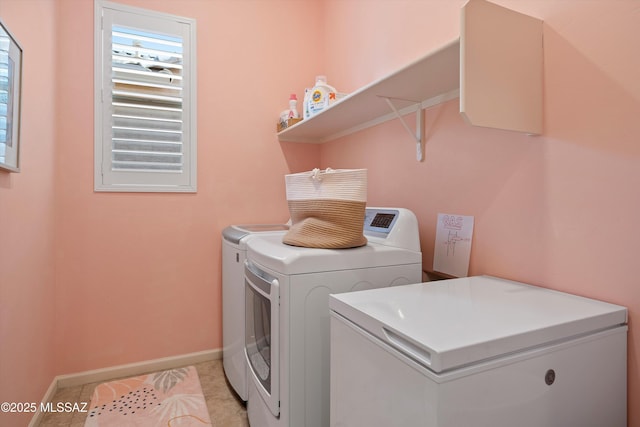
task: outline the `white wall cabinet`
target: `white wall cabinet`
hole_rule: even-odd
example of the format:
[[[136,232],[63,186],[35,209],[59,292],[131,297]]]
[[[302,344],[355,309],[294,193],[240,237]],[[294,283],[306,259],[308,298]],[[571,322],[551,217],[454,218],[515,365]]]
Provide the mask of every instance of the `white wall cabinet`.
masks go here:
[[[460,37],[403,68],[352,93],[312,118],[302,121],[278,133],[279,141],[323,143],[416,111],[420,119],[422,109],[459,97],[461,115],[471,125],[517,131],[532,134],[541,134],[543,118],[543,21],[482,0],[471,0],[462,8]],[[419,145],[422,141],[419,119],[415,136]]]

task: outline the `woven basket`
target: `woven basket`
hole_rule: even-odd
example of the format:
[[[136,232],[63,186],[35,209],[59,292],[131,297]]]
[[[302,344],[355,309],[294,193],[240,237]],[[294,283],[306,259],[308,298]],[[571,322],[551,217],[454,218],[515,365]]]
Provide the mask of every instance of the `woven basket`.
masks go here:
[[[363,229],[366,207],[367,169],[329,169],[322,171],[315,169],[308,172],[286,175],[285,178],[288,204],[291,217],[292,225],[283,238],[283,242],[290,245],[317,248],[351,248],[365,245],[367,241],[363,234]]]

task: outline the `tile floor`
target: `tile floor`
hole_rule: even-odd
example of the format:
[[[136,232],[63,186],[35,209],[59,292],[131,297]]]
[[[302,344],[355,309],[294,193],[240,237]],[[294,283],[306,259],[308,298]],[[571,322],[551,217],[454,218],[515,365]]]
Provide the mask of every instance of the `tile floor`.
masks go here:
[[[197,369],[201,385],[207,404],[212,425],[218,427],[249,427],[245,406],[232,389],[225,378],[221,359],[192,365]],[[72,413],[46,413],[40,422],[39,427],[83,427],[87,413],[78,412]],[[79,386],[59,389],[53,397],[52,402],[86,402],[89,408],[93,389],[100,383],[92,383]]]

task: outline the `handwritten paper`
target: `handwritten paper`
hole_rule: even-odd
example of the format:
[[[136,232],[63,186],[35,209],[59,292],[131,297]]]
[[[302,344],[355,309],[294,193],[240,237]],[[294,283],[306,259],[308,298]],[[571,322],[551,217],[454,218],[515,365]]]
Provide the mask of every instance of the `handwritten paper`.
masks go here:
[[[466,216],[440,213],[437,220],[436,233],[433,267],[435,271],[458,277],[466,277],[468,273],[469,262],[471,249],[474,218],[473,216]]]

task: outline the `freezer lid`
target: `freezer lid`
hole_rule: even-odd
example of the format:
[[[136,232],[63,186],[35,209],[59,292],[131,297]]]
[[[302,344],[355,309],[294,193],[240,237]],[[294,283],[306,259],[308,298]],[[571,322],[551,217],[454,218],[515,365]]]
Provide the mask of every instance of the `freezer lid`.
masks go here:
[[[627,309],[621,306],[525,284],[487,276],[479,276],[333,295],[329,303],[333,315],[341,316],[435,372],[439,373],[500,356],[550,344],[608,329],[615,328],[627,323]]]

